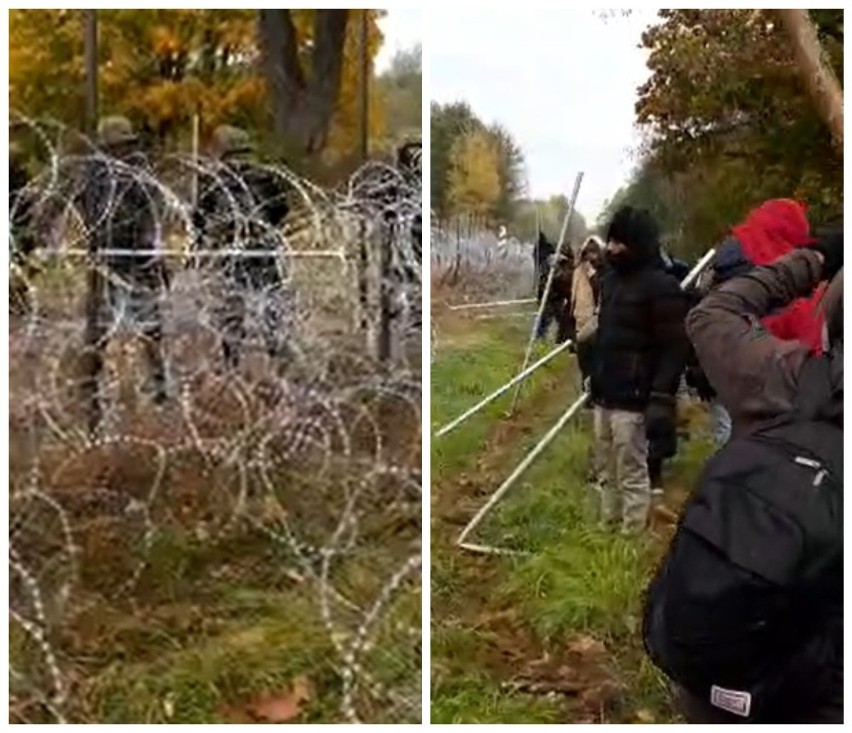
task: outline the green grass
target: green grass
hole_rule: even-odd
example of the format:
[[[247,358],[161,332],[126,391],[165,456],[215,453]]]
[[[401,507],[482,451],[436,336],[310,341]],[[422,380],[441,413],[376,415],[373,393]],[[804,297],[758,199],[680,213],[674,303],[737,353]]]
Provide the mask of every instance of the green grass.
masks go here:
[[[509,693],[505,692],[485,677],[472,674],[454,680],[449,684],[433,687],[431,722],[439,724],[477,723],[482,724],[551,724],[560,722],[558,706],[551,701],[530,695]]]
[[[339,695],[335,692],[338,685],[332,663],[333,651],[324,630],[318,622],[315,608],[299,593],[288,594],[239,591],[230,588],[221,596],[229,598],[214,613],[231,619],[215,634],[183,649],[162,653],[142,663],[113,663],[90,681],[85,697],[85,718],[105,723],[195,723],[228,722],[225,711],[231,706],[237,708],[263,694],[287,688],[294,678],[307,675],[324,692],[305,709],[308,721],[336,720]],[[250,615],[253,623],[245,624],[245,615]]]
[[[245,530],[217,542],[201,542],[180,533],[161,531],[148,555],[148,563],[131,600],[119,598],[92,598],[58,640],[62,655],[75,661],[77,679],[64,712],[68,720],[107,723],[221,723],[241,721],[249,706],[263,696],[288,690],[297,678],[306,677],[315,691],[296,722],[341,723],[342,680],[339,673],[340,657],[319,614],[317,589],[309,579],[300,580],[286,551],[263,535]],[[365,654],[377,681],[398,689],[413,673],[401,660],[411,660],[410,640],[392,632],[378,635],[374,651]],[[37,653],[14,625],[10,634],[14,664],[37,674]],[[393,608],[392,622],[420,627],[419,594],[404,594]],[[21,720],[40,719],[38,706],[23,709],[17,706]],[[21,700],[26,698],[26,690],[19,690]]]
[[[431,418],[433,431],[443,426],[515,376],[521,366],[528,333],[517,323],[504,323],[491,321],[484,325],[476,325],[477,334],[464,349],[445,348],[441,350],[431,369]],[[498,421],[504,419],[514,392],[514,388],[478,412],[449,434],[432,442],[432,478],[456,474],[475,465],[478,450],[489,429]],[[535,391],[536,387],[564,371],[564,361],[560,364],[559,357],[534,373],[525,383],[521,397]],[[537,345],[531,361],[542,356],[547,347]]]
[[[477,539],[531,553],[518,559],[478,558],[463,554],[450,543],[457,528],[442,526],[440,512],[433,511],[432,598],[432,722],[570,722],[577,713],[568,700],[506,691],[501,684],[519,670],[502,669],[483,652],[494,639],[521,631],[528,639],[530,661],[543,652],[557,654],[574,638],[585,635],[605,643],[608,661],[624,691],[619,701],[610,705],[603,718],[611,722],[676,721],[667,685],[643,654],[640,633],[641,597],[662,549],[650,536],[627,537],[600,529],[595,520],[595,499],[585,482],[591,448],[589,414],[578,417],[560,434],[477,530]],[[451,503],[475,510],[564,411],[576,395],[578,380],[560,355],[527,384],[514,419],[520,427],[509,432],[504,414],[512,395],[501,398],[452,435],[432,443],[433,507],[447,487],[455,488]],[[432,424],[445,422],[509,379],[519,368],[525,338],[507,326],[494,325],[480,330],[475,338],[439,353],[432,370]],[[692,485],[708,452],[708,443],[694,439],[683,445],[680,457],[672,463],[667,482],[676,485],[680,496]],[[514,631],[486,628],[489,614],[509,609]],[[491,472],[481,485],[483,465]]]

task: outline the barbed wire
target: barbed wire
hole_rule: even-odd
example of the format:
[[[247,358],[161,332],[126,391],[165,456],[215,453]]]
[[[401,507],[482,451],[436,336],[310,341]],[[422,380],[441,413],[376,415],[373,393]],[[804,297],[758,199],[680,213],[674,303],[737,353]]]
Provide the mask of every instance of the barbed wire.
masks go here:
[[[433,227],[430,246],[433,280],[463,291],[466,297],[477,299],[490,297],[510,299],[529,297],[534,291],[534,276],[533,245],[511,238],[501,240],[491,231],[478,231],[464,237],[455,232]]]
[[[175,154],[154,162],[110,156],[56,124],[17,117],[17,130],[44,164],[10,200],[13,297],[10,343],[11,490],[10,495],[10,674],[12,718],[20,722],[95,722],[87,698],[119,652],[86,635],[94,616],[153,614],[163,601],[156,582],[162,545],[175,537],[194,548],[207,581],[236,573],[238,583],[265,591],[282,583],[313,603],[332,650],[340,716],[351,722],[416,722],[421,710],[420,541],[420,245],[414,222],[421,212],[417,177],[378,162],[367,163],[338,189],[325,190],[282,166],[255,166],[285,191],[289,212],[279,226],[270,224],[246,177],[223,169],[221,161]],[[131,187],[151,223],[140,246],[124,247],[120,233],[137,226],[121,199]],[[85,342],[92,272],[99,275],[96,342]],[[391,323],[394,346],[390,360],[379,361],[374,346],[383,319]],[[87,422],[85,388],[95,375],[100,418],[95,432]],[[193,201],[215,191],[221,204],[200,225]],[[203,603],[205,594],[188,581],[173,592],[182,600]],[[224,347],[233,329],[240,359],[229,365]],[[179,695],[153,717],[181,716]],[[92,170],[101,175],[92,216]],[[252,261],[273,267],[255,278]],[[84,152],[67,153],[71,137]],[[228,554],[235,542],[251,549]]]

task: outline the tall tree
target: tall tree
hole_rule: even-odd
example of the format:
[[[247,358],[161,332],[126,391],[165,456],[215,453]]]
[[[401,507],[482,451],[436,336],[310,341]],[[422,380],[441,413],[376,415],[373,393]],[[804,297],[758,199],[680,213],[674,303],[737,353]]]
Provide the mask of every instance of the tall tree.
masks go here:
[[[497,159],[499,190],[488,212],[488,217],[496,222],[509,223],[514,219],[516,202],[525,194],[526,186],[523,152],[508,130],[500,124],[487,125],[480,119],[466,102],[461,101],[445,105],[441,105],[433,102],[431,106],[431,186],[432,207],[441,220],[447,218],[453,209],[449,184],[449,176],[454,164],[453,155],[454,146],[459,139],[475,132],[488,139]]]
[[[397,144],[403,140],[420,136],[422,124],[422,55],[421,48],[418,44],[410,49],[398,52],[392,61],[389,69],[377,79],[378,93],[384,105],[386,126],[384,134],[387,148]]]
[[[295,142],[308,153],[318,152],[325,146],[341,80],[345,39],[349,10],[315,10],[312,42],[307,54],[309,71],[303,70],[297,33],[290,10],[259,10],[258,25],[262,60],[266,78],[271,93],[270,99],[275,127],[278,134]]]
[[[451,202],[449,195],[449,179],[452,157],[452,151],[457,139],[463,135],[474,130],[481,129],[483,125],[466,102],[457,102],[443,106],[433,101],[430,112],[431,120],[430,125],[431,145],[430,149],[431,203],[433,209],[442,220],[450,215]]]
[[[787,36],[773,12],[733,10],[661,10],[660,22],[645,30],[642,44],[649,49],[650,79],[640,88],[636,116],[648,139],[642,161],[628,187],[614,199],[640,204],[654,211],[675,248],[686,254],[698,254],[716,241],[752,207],[771,197],[796,197],[808,202],[811,219],[816,222],[842,213],[843,186],[842,161],[835,155],[831,133],[813,103]],[[843,40],[843,11],[822,10],[810,13],[833,73],[842,78]]]
[[[800,74],[817,109],[831,132],[842,156],[843,148],[843,96],[840,87],[822,48],[816,29],[806,10],[794,9],[779,9],[777,13],[789,36],[793,47]]]
[[[260,23],[257,10],[104,10],[99,12],[99,77],[102,113],[127,113],[163,145],[175,145],[190,134],[190,120],[197,109],[201,115],[203,136],[222,122],[251,128],[264,142],[279,137],[267,134],[270,108],[277,97],[260,61]],[[292,55],[286,56],[290,78],[302,80],[300,108],[287,125],[298,126],[291,141],[297,154],[320,151],[342,156],[355,151],[358,131],[357,104],[360,92],[359,43],[356,23],[345,23],[343,40],[339,36],[340,16],[334,25],[324,13],[345,11],[287,10],[289,51],[295,46],[296,67]],[[82,126],[84,108],[82,29],[78,10],[11,10],[10,15],[10,106],[32,117],[51,117],[77,128]],[[377,21],[382,11],[369,11],[369,54],[376,54],[382,41]],[[375,134],[381,126],[381,104],[371,104],[370,133]],[[324,78],[315,82],[316,72]]]
[[[501,125],[495,124],[489,128],[489,133],[495,142],[498,158],[498,169],[500,180],[500,192],[495,203],[493,214],[496,220],[508,223],[514,219],[516,212],[516,204],[525,193],[526,187],[524,160],[523,153],[508,130]]]
[[[449,177],[449,192],[453,214],[472,214],[480,216],[489,216],[500,192],[499,161],[494,141],[482,130],[472,130],[457,139],[452,149]]]

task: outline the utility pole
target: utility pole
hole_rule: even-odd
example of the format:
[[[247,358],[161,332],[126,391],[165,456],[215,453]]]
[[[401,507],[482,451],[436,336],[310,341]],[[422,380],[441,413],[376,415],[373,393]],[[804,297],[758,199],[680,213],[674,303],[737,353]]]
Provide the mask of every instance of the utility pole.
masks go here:
[[[369,154],[369,87],[370,69],[369,44],[369,10],[361,10],[360,37],[360,80],[361,84],[360,93],[360,152],[362,164],[366,162]]]
[[[368,110],[367,94],[368,90],[367,73],[368,67],[367,32],[367,11],[362,9],[360,19],[360,44],[359,48],[360,64],[359,126],[360,124],[359,156],[361,165],[365,164],[368,156],[368,130],[367,126]],[[369,286],[369,259],[366,240],[367,236],[366,226],[363,220],[359,222],[359,263],[358,282],[360,313],[360,328],[369,340],[369,315],[370,309]]]
[[[99,308],[104,288],[97,255],[97,237],[91,229],[88,233],[88,288],[86,306],[85,352],[86,356],[82,388],[90,436],[96,434],[102,419],[99,396],[99,378],[102,372],[103,360],[102,346],[99,342]],[[98,111],[97,10],[82,10],[84,45],[86,109],[86,132],[90,140],[94,140],[97,130]],[[96,203],[93,199],[94,193],[86,170],[87,179],[84,185],[84,200],[85,216],[88,226],[92,226],[95,220]]]
[[[86,116],[86,133],[93,138],[96,133],[98,113],[97,42],[97,10],[83,10],[85,82],[86,102],[85,112]]]

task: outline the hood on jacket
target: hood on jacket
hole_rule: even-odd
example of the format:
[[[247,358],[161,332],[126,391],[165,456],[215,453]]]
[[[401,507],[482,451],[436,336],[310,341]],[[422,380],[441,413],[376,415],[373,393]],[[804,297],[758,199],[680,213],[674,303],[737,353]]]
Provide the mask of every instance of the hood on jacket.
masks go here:
[[[624,206],[616,211],[607,229],[606,236],[607,242],[619,242],[627,248],[632,262],[635,266],[639,266],[659,261],[659,229],[654,219],[648,211],[630,206]]]
[[[790,199],[774,199],[765,202],[750,212],[742,223],[731,229],[747,263],[753,266],[770,264],[799,246],[812,243],[805,205]],[[796,340],[806,344],[814,353],[821,353],[823,345],[822,330],[824,319],[817,306],[825,288],[820,287],[810,297],[797,299],[779,313],[768,316],[762,320],[763,325],[776,337],[783,340]]]
[[[741,244],[746,258],[753,264],[759,266],[769,264],[801,245],[811,241],[809,234],[810,230],[805,205],[790,199],[773,199],[765,202],[750,212],[742,223],[732,228],[732,233]]]
[[[582,244],[579,251],[579,259],[582,259],[586,253],[596,249],[601,256],[602,256],[605,245],[603,241],[596,235],[591,235]]]

